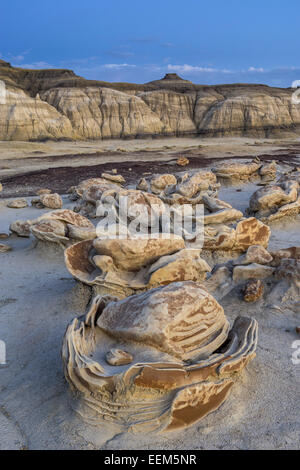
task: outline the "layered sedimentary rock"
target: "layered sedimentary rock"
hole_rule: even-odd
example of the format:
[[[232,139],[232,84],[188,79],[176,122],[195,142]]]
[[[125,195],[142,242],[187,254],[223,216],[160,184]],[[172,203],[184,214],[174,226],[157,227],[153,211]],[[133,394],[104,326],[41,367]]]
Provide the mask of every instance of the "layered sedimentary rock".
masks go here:
[[[250,199],[248,212],[266,223],[269,223],[282,218],[294,216],[300,213],[300,187],[297,178],[293,179],[287,177],[279,181],[277,185],[271,185],[261,188],[254,192]]]
[[[190,280],[199,282],[205,279],[207,273],[211,270],[207,263],[200,257],[200,250],[187,248],[183,239],[178,236],[171,236],[167,238],[160,238],[159,233],[156,237],[145,239],[141,238],[109,239],[98,238],[79,242],[65,249],[65,260],[67,269],[77,280],[92,287],[94,293],[110,293],[121,298],[127,295],[131,295],[136,292],[141,292],[154,287],[180,281]]]
[[[245,317],[237,317],[231,330],[222,307],[204,288],[192,282],[180,282],[119,301],[109,297],[96,296],[84,319],[75,319],[68,327],[65,335],[62,353],[65,375],[79,401],[81,415],[95,424],[107,419],[132,432],[148,432],[169,431],[187,427],[218,408],[225,400],[239,373],[254,357],[257,341],[257,324],[255,320]]]
[[[49,242],[58,244],[64,247],[73,242],[77,242],[78,240],[91,239],[96,238],[96,230],[93,224],[86,218],[68,209],[59,209],[44,214],[36,219],[22,223],[23,228],[29,225],[30,232],[34,235],[34,237],[43,242]],[[17,233],[18,233],[16,229],[10,228]]]
[[[263,85],[229,85],[207,86],[197,85],[175,76],[169,80],[169,73],[165,78],[142,85],[122,83],[111,83],[87,80],[77,76],[70,70],[29,70],[11,67],[9,63],[0,61],[0,78],[5,84],[6,95],[5,103],[1,105],[0,128],[0,140],[81,139],[88,139],[134,137],[154,135],[179,135],[196,134],[219,135],[237,135],[246,134],[267,136],[278,129],[295,130],[300,123],[300,108],[291,102],[292,90],[268,87]]]

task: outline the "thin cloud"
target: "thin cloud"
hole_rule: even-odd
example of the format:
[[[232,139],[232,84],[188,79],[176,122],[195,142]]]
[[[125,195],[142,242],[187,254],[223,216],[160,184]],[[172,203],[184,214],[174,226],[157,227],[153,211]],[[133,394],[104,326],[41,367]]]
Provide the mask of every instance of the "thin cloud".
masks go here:
[[[209,67],[205,67],[189,65],[189,64],[180,65],[176,65],[168,64],[167,66],[167,70],[182,73],[233,73],[233,71],[225,69],[217,69]]]

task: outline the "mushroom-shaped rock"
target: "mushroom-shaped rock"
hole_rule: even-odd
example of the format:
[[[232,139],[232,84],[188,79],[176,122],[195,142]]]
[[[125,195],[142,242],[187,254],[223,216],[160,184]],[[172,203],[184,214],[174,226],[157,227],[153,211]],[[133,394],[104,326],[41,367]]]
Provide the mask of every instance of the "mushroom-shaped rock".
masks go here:
[[[214,297],[198,284],[188,281],[154,289],[142,294],[129,297],[121,301],[113,301],[109,298],[96,296],[84,319],[74,319],[65,332],[62,353],[65,375],[81,404],[81,411],[87,419],[108,420],[132,432],[152,432],[167,431],[187,427],[218,408],[225,400],[240,371],[254,358],[257,341],[257,321],[246,317],[237,317],[231,330],[223,310]],[[120,361],[125,352],[133,359],[130,364]]]
[[[77,280],[91,286],[96,293],[110,292],[120,297],[143,291],[156,286],[168,284],[172,282],[189,280],[202,281],[210,270],[208,264],[200,258],[200,250],[185,248],[184,240],[176,235],[166,239],[162,238],[156,238],[102,239],[88,240],[76,243],[65,250],[65,261],[68,270]]]

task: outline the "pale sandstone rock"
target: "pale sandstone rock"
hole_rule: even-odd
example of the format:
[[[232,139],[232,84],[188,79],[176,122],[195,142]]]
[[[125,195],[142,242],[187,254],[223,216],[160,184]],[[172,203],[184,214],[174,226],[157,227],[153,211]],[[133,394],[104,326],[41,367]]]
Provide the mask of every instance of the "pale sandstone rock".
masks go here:
[[[9,251],[11,251],[12,248],[8,245],[0,243],[0,253],[5,253]]]
[[[292,203],[296,201],[298,194],[298,183],[294,182],[289,182],[285,183],[282,183],[281,186],[277,185],[268,186],[261,188],[254,193],[250,199],[250,210],[254,213],[258,212],[262,214],[267,213],[273,210],[286,204]]]
[[[177,180],[175,176],[176,175],[168,174],[165,174],[161,175],[155,176],[151,179],[150,184],[151,191],[155,194],[159,194],[167,187],[165,186],[177,184]]]
[[[69,240],[66,236],[66,228],[64,223],[58,220],[52,219],[43,218],[42,220],[38,221],[30,226],[30,229],[33,235],[38,239],[42,241],[53,242],[58,243],[62,242],[66,242]]]
[[[261,220],[267,222],[267,223],[275,221],[285,217],[293,217],[300,213],[300,195],[297,200],[294,203],[286,204],[282,206],[273,214],[272,214],[265,218],[262,217]]]
[[[16,233],[18,236],[23,237],[29,237],[31,232],[30,231],[30,224],[28,221],[18,220],[13,222],[12,222],[9,227],[11,232]]]
[[[114,348],[107,352],[106,357],[106,362],[110,365],[114,366],[118,366],[130,364],[133,360],[133,356],[125,351],[118,349]]]
[[[81,215],[74,212],[68,209],[59,209],[44,214],[38,218],[29,222],[31,231],[35,237],[42,241],[47,241],[57,243],[64,246],[70,242],[88,238],[95,238],[95,227],[90,221]]]
[[[200,250],[192,249],[186,249],[183,240],[179,238],[171,240],[156,239],[150,240],[128,239],[122,240],[118,239],[106,241],[102,239],[93,241],[89,240],[76,243],[65,250],[65,262],[68,270],[77,280],[92,287],[95,292],[109,292],[120,297],[143,291],[156,286],[168,284],[177,281],[193,280],[197,282],[204,280],[210,268],[206,262],[200,258]],[[93,244],[98,245],[98,252],[94,249]]]
[[[252,263],[248,265],[239,266],[235,266],[233,270],[233,279],[236,283],[251,279],[263,279],[271,276],[274,274],[275,270],[273,267],[262,265],[256,263]]]
[[[12,201],[10,201],[7,205],[7,207],[11,208],[18,209],[24,208],[28,206],[26,199],[22,198],[18,199],[16,199]]]
[[[43,194],[40,196],[40,200],[43,205],[48,208],[53,209],[58,209],[62,208],[63,204],[63,203],[62,199],[60,195],[56,193],[52,194]]]
[[[233,261],[233,264],[240,265],[244,265],[254,263],[263,264],[267,264],[271,262],[272,262],[273,258],[271,254],[263,247],[259,245],[251,245],[247,250],[246,254]]]
[[[3,189],[3,186],[1,182],[0,185],[0,193]]]
[[[154,262],[161,256],[174,253],[184,248],[185,246],[183,239],[179,237],[172,236],[170,239],[128,239],[114,240],[108,239],[104,240],[100,239],[95,239],[93,245],[99,255],[109,256],[114,260],[114,264],[119,268],[128,271],[135,271],[141,269],[143,266]]]
[[[252,245],[259,245],[263,247],[267,247],[271,232],[270,228],[262,222],[252,217],[253,218],[248,218],[236,223],[235,227],[231,227],[223,224],[209,225],[205,225],[204,230],[204,243],[203,248],[210,251],[221,250],[230,250],[238,252],[244,252]]]
[[[8,86],[6,88],[6,103],[1,105],[0,126],[0,140],[13,140],[22,141],[37,140],[52,139],[73,138],[73,133],[72,126],[68,118],[60,113],[57,109],[44,101],[40,100],[36,100],[27,95],[23,90]]]
[[[252,175],[258,174],[258,170],[261,168],[262,164],[261,162],[254,159],[251,163],[247,163],[235,161],[231,161],[223,162],[216,167],[211,170],[217,175],[215,176],[228,179],[248,180]]]
[[[117,175],[105,173],[102,173],[100,177],[109,181],[111,181],[115,183],[120,184],[122,185],[126,183],[126,182],[125,178],[121,175]]]
[[[65,376],[82,405],[81,410],[87,419],[91,417],[88,406],[92,404],[94,424],[96,411],[99,422],[108,418],[130,432],[158,432],[183,428],[197,421],[220,406],[226,398],[239,372],[254,358],[257,341],[257,321],[246,317],[238,317],[230,331],[228,322],[222,308],[214,298],[200,286],[192,282],[182,282],[130,297],[118,302],[106,297],[99,296],[95,297],[85,319],[75,319],[68,327],[64,338],[62,354]],[[112,348],[126,351],[134,360],[133,364],[107,368],[106,358]]]

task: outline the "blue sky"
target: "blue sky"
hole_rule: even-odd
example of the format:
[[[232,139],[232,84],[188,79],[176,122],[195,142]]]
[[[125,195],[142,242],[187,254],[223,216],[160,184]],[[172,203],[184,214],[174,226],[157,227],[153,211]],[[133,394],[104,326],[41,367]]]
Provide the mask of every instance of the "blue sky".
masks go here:
[[[15,0],[0,3],[0,57],[18,67],[43,68],[71,68],[78,74],[87,78],[111,81],[126,81],[142,83],[159,78],[167,72],[176,72],[184,78],[203,84],[245,82],[287,87],[295,80],[300,80],[300,0],[217,0],[213,1],[191,0],[154,0],[150,1],[136,0],[71,0]]]

